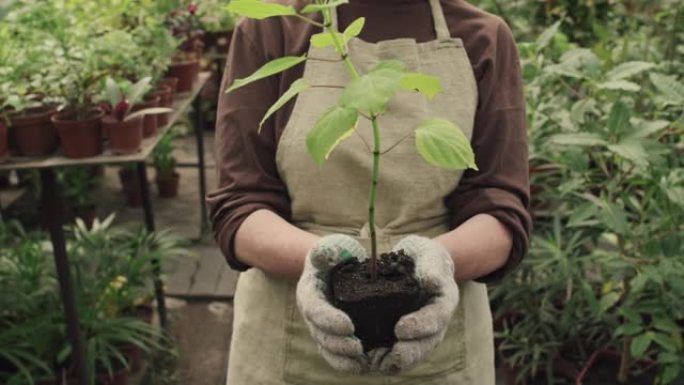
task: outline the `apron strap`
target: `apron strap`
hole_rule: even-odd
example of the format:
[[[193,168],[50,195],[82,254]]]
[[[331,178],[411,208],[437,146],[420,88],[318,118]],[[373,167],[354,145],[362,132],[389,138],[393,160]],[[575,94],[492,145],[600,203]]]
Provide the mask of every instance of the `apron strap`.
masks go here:
[[[438,39],[447,39],[451,37],[442,7],[439,0],[429,0],[431,8],[433,19],[436,35]]]

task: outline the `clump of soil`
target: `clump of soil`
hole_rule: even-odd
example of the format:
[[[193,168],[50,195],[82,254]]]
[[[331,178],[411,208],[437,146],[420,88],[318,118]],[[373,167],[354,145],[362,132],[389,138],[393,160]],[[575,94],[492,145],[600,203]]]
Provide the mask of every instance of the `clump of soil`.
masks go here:
[[[397,340],[394,331],[394,326],[403,315],[416,311],[425,305],[429,299],[422,291],[414,274],[415,268],[414,260],[401,251],[382,254],[378,259],[378,270],[377,279],[373,280],[370,275],[369,265],[370,259],[363,262],[353,259],[347,260],[334,267],[330,275],[331,290],[330,297],[331,303],[349,315],[355,327],[355,334],[361,341],[366,352],[378,347],[392,347]]]

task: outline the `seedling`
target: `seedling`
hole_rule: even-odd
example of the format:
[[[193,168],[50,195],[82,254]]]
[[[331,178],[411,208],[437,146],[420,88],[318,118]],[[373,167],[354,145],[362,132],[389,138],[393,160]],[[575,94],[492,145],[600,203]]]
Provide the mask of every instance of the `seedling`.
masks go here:
[[[356,129],[359,119],[366,119],[371,122],[373,134],[372,152],[373,164],[368,205],[368,218],[371,240],[371,253],[370,274],[373,281],[377,276],[377,242],[375,226],[375,206],[381,155],[381,131],[377,119],[383,115],[390,100],[400,91],[418,91],[431,100],[442,88],[439,79],[430,75],[407,71],[403,62],[392,60],[379,62],[370,72],[363,74],[359,72],[350,58],[347,43],[362,32],[365,22],[363,17],[356,19],[342,33],[332,28],[332,14],[339,5],[349,2],[345,0],[318,0],[298,11],[294,7],[257,0],[232,0],[227,9],[240,16],[256,19],[262,19],[275,16],[289,16],[296,17],[324,30],[309,39],[312,46],[321,48],[333,47],[353,79],[345,87],[337,103],[325,111],[308,134],[307,148],[317,164],[322,164],[340,142],[349,137]],[[448,169],[476,168],[473,151],[467,138],[459,127],[444,118],[435,117],[426,120],[415,129],[414,134],[417,151],[430,164]],[[307,56],[284,56],[265,64],[250,76],[235,81],[226,92],[230,92],[256,81],[284,71],[306,61]],[[310,86],[305,79],[297,79],[291,86],[274,104],[267,112],[262,120],[262,124],[276,111],[301,92]],[[323,23],[310,17],[314,12],[322,15]]]
[[[142,100],[143,96],[151,89],[150,82],[152,77],[147,77],[128,87],[123,87],[118,84],[111,78],[107,78],[105,86],[105,96],[106,102],[102,104],[102,108],[119,122],[129,121],[148,114],[159,114],[173,112],[168,108],[157,107],[144,109],[131,113],[131,110],[134,105]]]

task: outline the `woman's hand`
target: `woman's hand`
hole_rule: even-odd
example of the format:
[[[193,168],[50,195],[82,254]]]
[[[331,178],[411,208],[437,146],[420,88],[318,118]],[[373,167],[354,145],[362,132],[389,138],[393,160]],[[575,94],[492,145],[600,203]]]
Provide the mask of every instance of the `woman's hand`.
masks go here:
[[[384,354],[377,352],[371,352],[372,362],[371,370],[387,374],[396,374],[416,365],[422,361],[428,354],[434,350],[444,337],[453,314],[459,302],[459,291],[454,278],[454,267],[452,259],[448,251],[440,244],[427,238],[412,235],[403,239],[394,247],[393,251],[402,250],[415,261],[415,273],[421,287],[426,293],[432,296],[429,304],[414,312],[401,317],[395,327],[395,334],[398,340],[389,352]]]
[[[326,298],[327,286],[331,269],[345,259],[354,257],[360,261],[367,259],[366,251],[356,240],[348,236],[340,234],[333,234],[320,239],[309,252],[305,260],[303,273],[297,284],[296,297],[299,310],[312,336],[319,348],[319,352],[330,365],[338,371],[358,374],[368,370],[368,360],[364,353],[361,341],[355,336],[353,323],[347,314],[331,305]]]

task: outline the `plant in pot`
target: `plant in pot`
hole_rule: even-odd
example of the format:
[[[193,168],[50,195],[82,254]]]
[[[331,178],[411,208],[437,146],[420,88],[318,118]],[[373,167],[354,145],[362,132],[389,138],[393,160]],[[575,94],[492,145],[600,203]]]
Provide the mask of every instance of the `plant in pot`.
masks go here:
[[[200,28],[199,21],[197,15],[197,5],[191,3],[185,8],[176,9],[170,12],[167,18],[167,24],[172,33],[180,42],[167,72],[167,77],[173,77],[178,79],[177,92],[186,92],[191,91],[199,73],[203,47],[202,38],[203,32]]]
[[[424,306],[429,300],[422,290],[414,273],[415,262],[402,251],[378,255],[375,222],[375,207],[381,155],[380,147],[381,135],[378,118],[383,115],[391,99],[400,91],[418,91],[430,99],[441,90],[440,80],[433,76],[407,71],[404,64],[395,60],[381,61],[367,73],[361,74],[350,58],[346,43],[362,31],[365,19],[360,18],[351,23],[344,32],[333,31],[331,21],[333,8],[344,2],[333,1],[310,4],[298,12],[294,7],[254,0],[232,0],[227,9],[239,15],[259,19],[267,16],[294,16],[326,30],[312,37],[312,44],[318,47],[333,47],[339,61],[345,65],[341,70],[349,73],[351,80],[344,88],[336,105],[331,106],[318,120],[307,136],[307,147],[315,162],[320,165],[341,141],[352,135],[360,119],[367,119],[373,135],[372,149],[369,158],[373,166],[369,189],[368,218],[371,246],[370,259],[361,262],[351,257],[332,269],[327,287],[331,289],[327,301],[349,314],[357,334],[362,342],[365,352],[377,347],[392,347],[396,341],[394,326],[401,316]],[[449,169],[475,168],[474,155],[468,139],[459,127],[447,119],[427,118],[414,132],[418,152],[430,164]],[[305,62],[307,56],[284,56],[267,63],[248,77],[236,80],[226,92],[231,92],[250,83],[281,72]],[[267,112],[262,122],[299,93],[311,86],[303,79],[298,79]],[[315,12],[322,12],[322,23],[310,19],[309,15]]]
[[[170,108],[154,107],[142,109],[132,112],[133,105],[141,101],[143,97],[150,89],[151,77],[147,77],[131,85],[120,85],[111,78],[107,78],[105,84],[105,94],[106,102],[102,104],[102,108],[106,111],[107,115],[102,120],[103,127],[107,133],[110,148],[114,154],[130,154],[138,152],[142,143],[143,135],[143,120],[146,115],[152,115],[171,112]]]
[[[54,47],[54,43],[48,39],[40,32],[30,32],[21,29],[12,31],[12,36],[0,29],[0,39],[4,41],[0,54],[0,116],[4,115],[3,124],[8,131],[9,139],[18,155],[31,157],[51,155],[57,148],[58,143],[56,130],[50,119],[57,110],[57,104],[54,96],[56,92],[54,70],[49,59],[49,53]],[[4,141],[5,150],[8,142]],[[20,40],[23,44],[17,45]]]
[[[92,226],[96,216],[96,206],[93,197],[93,191],[95,187],[94,181],[88,168],[80,167],[69,167],[58,172],[58,182],[66,200],[70,205],[72,217],[81,219],[88,227]]]
[[[225,3],[217,0],[205,0],[197,4],[198,8],[197,12],[201,28],[205,31],[204,40],[206,50],[215,49],[217,53],[227,53],[235,24],[235,15],[225,10]]]
[[[160,198],[174,198],[178,193],[180,175],[176,170],[176,160],[173,154],[174,147],[173,144],[174,135],[170,131],[158,143],[153,152],[153,159],[156,171],[156,181]]]

